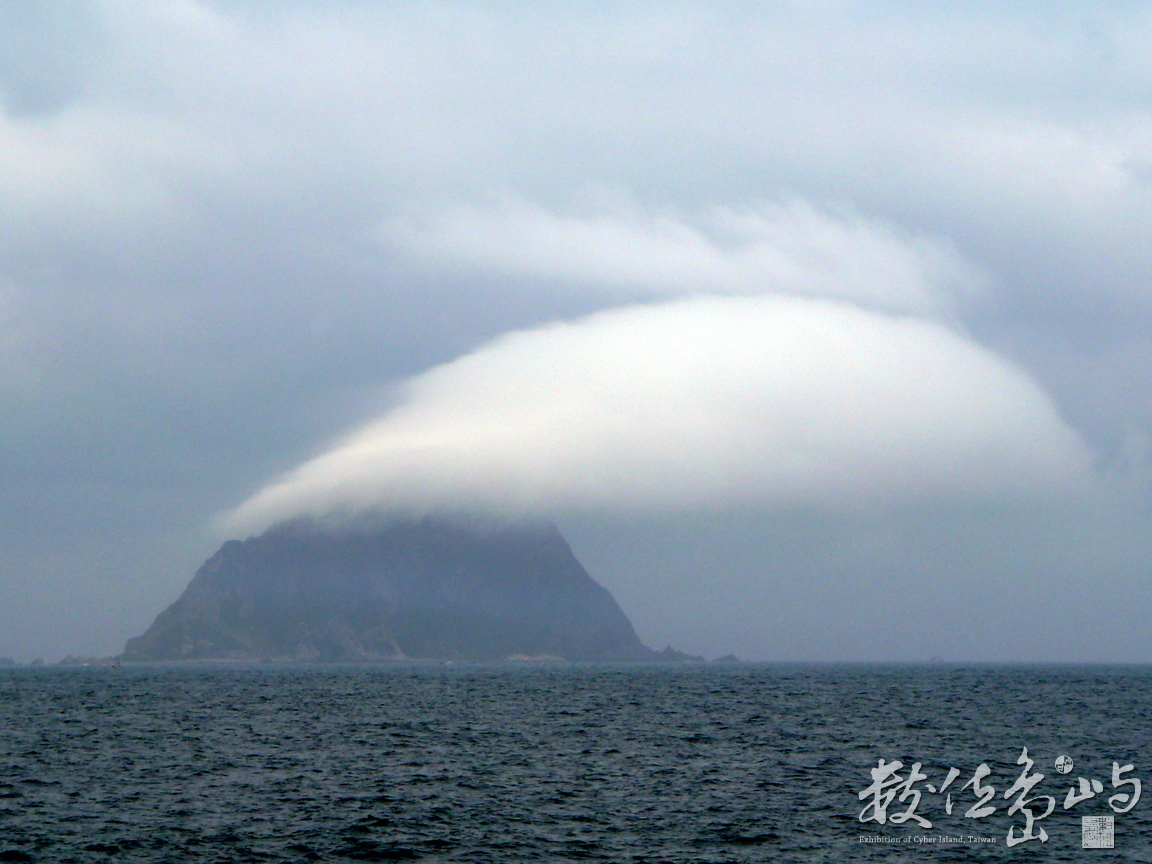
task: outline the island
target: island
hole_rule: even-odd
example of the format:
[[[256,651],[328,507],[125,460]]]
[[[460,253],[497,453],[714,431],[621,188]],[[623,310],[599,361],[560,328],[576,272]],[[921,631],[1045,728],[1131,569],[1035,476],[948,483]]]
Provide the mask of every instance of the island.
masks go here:
[[[352,522],[330,523],[305,517],[280,524],[251,539],[228,541],[202,565],[182,595],[158,616],[146,633],[129,640],[121,658],[126,662],[189,661],[317,661],[321,662],[498,661],[668,662],[702,659],[668,648],[658,652],[645,646],[611,594],[586,572],[555,525],[545,522],[495,524],[448,518],[392,519],[362,517]]]

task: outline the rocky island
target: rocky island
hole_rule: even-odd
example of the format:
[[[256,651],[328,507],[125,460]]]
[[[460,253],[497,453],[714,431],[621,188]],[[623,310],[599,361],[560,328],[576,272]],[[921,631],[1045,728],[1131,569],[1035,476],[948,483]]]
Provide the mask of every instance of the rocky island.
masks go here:
[[[329,526],[305,518],[282,524],[248,540],[226,542],[199,570],[180,598],[159,615],[147,632],[127,642],[123,661],[274,660],[349,662],[432,659],[474,661],[552,659],[579,661],[699,660],[671,649],[657,652],[643,645],[611,594],[588,575],[558,530],[550,524],[486,526],[430,518],[416,521],[363,520],[351,525]]]

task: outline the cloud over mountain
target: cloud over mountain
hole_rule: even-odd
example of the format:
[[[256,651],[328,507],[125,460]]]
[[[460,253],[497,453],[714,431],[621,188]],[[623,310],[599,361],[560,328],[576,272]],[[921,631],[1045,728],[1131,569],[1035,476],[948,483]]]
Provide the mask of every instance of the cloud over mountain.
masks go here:
[[[399,404],[342,442],[256,494],[225,519],[231,529],[253,529],[290,516],[377,508],[421,511],[464,508],[510,514],[578,508],[632,510],[710,507],[742,502],[775,506],[803,503],[854,507],[911,496],[1014,494],[1082,483],[1089,471],[1089,454],[1046,396],[1023,372],[936,322],[871,312],[839,301],[769,295],[752,297],[696,297],[654,305],[637,305],[508,335],[405,382]]]
[[[824,637],[859,624],[859,642],[808,651],[775,624],[746,622],[760,656],[859,657],[880,614],[861,592],[829,613],[826,596],[881,573],[896,598],[925,585],[925,634],[880,656],[1151,658],[1152,640],[1137,611],[1148,607],[1152,406],[1152,154],[1152,11],[1140,4],[937,4],[886,2],[379,3],[240,0],[30,0],[0,6],[0,507],[0,656],[110,651],[143,625],[220,539],[200,533],[212,515],[254,496],[235,518],[254,524],[286,512],[362,506],[582,509],[557,521],[600,520],[580,552],[616,547],[595,569],[610,575],[634,561],[637,622],[696,622],[705,604],[776,609],[779,583],[823,585],[780,606],[785,623]],[[1032,625],[971,630],[1015,579],[1033,578]],[[714,507],[738,502],[780,530],[725,533]],[[668,607],[651,597],[688,548],[698,555]],[[715,589],[722,573],[764,589],[756,603]],[[956,648],[932,642],[940,605],[955,613]],[[916,501],[912,507],[843,512],[878,495]],[[1043,492],[1025,506],[969,498]],[[1071,507],[1051,489],[1081,482]],[[398,400],[383,413],[379,393],[395,386]],[[693,647],[674,629],[652,639]],[[1030,636],[1047,642],[1035,655],[1018,648]],[[964,593],[983,572],[987,594]],[[1086,648],[1064,648],[1075,628]],[[965,533],[955,511],[974,513]],[[916,514],[906,530],[894,510]]]

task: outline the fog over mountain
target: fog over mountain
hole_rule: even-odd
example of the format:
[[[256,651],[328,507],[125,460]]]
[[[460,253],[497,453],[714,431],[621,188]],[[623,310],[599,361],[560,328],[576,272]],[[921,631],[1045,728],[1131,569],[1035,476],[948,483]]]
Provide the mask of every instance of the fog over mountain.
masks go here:
[[[1145,251],[1152,226],[1152,14],[1142,4],[1063,2],[1048,4],[711,2],[601,4],[445,3],[45,0],[0,9],[0,526],[0,657],[113,654],[167,606],[212,551],[299,515],[344,520],[371,509],[412,517],[463,509],[481,518],[551,518],[649,644],[767,659],[1152,660],[1152,636],[1140,613],[1152,599],[1152,269]]]

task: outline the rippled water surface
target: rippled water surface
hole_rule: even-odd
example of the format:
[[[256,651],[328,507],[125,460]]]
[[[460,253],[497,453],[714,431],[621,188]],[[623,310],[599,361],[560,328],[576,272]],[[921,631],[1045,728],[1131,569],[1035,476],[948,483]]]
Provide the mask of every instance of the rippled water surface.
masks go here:
[[[152,862],[343,861],[510,862],[590,861],[660,862],[1057,860],[1152,861],[1151,787],[1126,814],[1114,814],[1106,799],[1133,786],[1113,789],[1112,762],[1135,767],[1122,777],[1152,782],[1152,672],[1144,668],[805,667],[748,665],[593,667],[454,666],[57,669],[0,669],[0,861]],[[864,791],[880,758],[923,764],[917,815],[932,824],[860,822]],[[1008,827],[1026,824],[1003,795],[1025,768],[1016,761],[1025,746],[1042,778],[1028,795],[1055,797],[1055,812],[1040,822],[1049,839],[1005,847]],[[963,816],[977,801],[967,783],[980,762],[989,765],[997,812],[979,819]],[[1115,849],[1081,849],[1081,816],[1114,815]],[[1079,776],[1102,781],[1104,792],[1064,810],[1065,792]],[[953,811],[924,784],[941,785],[950,766],[962,772],[950,787]],[[1072,757],[1076,767],[1064,777],[1052,767],[1060,754]],[[888,816],[907,810],[910,798],[888,807]]]

